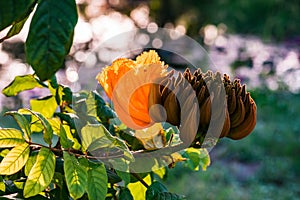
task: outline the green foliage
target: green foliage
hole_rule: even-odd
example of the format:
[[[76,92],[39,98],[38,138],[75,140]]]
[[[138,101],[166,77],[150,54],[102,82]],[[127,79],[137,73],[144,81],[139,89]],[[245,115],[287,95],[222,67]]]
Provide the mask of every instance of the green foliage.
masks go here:
[[[151,15],[160,26],[163,26],[167,23],[171,22],[175,24],[179,23],[185,25],[189,35],[198,35],[201,28],[207,24],[217,24],[224,23],[230,32],[259,35],[267,39],[273,39],[274,41],[283,40],[289,37],[294,37],[299,35],[300,29],[299,23],[300,17],[300,3],[296,0],[287,1],[283,0],[263,0],[246,0],[242,1],[236,0],[197,1],[193,0],[182,1],[180,0],[166,0],[162,1],[158,0],[151,0],[150,3]]]
[[[31,22],[30,28],[26,42],[26,54],[27,62],[32,66],[40,80],[44,81],[52,77],[58,69],[62,67],[65,56],[67,55],[72,44],[74,28],[77,22],[77,14],[76,5],[74,0],[66,0],[59,3],[51,0],[41,0],[39,3]]]
[[[1,12],[0,13],[0,31],[12,24],[18,23],[19,22],[23,20],[32,10],[36,2],[36,0],[25,0],[21,2],[14,0],[9,1],[1,0],[0,3]]]
[[[185,161],[181,154],[172,152],[168,155],[159,155],[154,159],[147,159],[155,172],[135,173],[133,165],[136,156],[143,156],[147,153],[159,149],[175,147],[178,143],[171,143],[176,132],[171,128],[165,131],[160,124],[157,131],[163,130],[165,134],[145,139],[137,137],[134,132],[121,123],[113,109],[108,105],[97,91],[81,91],[75,94],[69,88],[58,83],[55,76],[56,72],[64,66],[64,60],[70,49],[73,41],[74,28],[78,18],[75,0],[66,0],[58,2],[50,0],[26,0],[21,2],[0,0],[0,31],[11,25],[10,29],[0,42],[12,37],[20,32],[29,15],[35,8],[25,44],[25,53],[28,64],[32,66],[34,73],[15,77],[13,81],[3,89],[2,93],[8,97],[15,96],[26,90],[41,88],[50,90],[48,96],[30,100],[30,109],[24,108],[14,111],[6,112],[5,115],[16,121],[15,127],[0,128],[0,198],[7,198],[7,194],[18,198],[41,199],[89,199],[93,200],[110,199],[182,199],[182,196],[171,193],[159,182],[152,183],[155,179],[154,173],[163,179],[167,172],[166,167],[157,171],[157,167],[162,163],[171,163],[170,167],[174,167],[177,162]],[[201,166],[204,170],[209,164],[209,159],[205,150],[188,150],[182,152],[190,168],[197,169]]]

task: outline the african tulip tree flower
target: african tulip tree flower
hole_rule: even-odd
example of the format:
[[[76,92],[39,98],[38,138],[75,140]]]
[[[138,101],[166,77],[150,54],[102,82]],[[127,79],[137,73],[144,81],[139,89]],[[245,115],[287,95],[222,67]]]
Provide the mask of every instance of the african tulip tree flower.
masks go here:
[[[239,79],[232,82],[226,74],[222,76],[219,72],[213,73],[209,71],[203,74],[199,68],[192,74],[188,68],[184,73],[179,72],[175,78],[172,72],[167,73],[167,67],[160,59],[158,55],[154,50],[143,53],[134,60],[123,58],[118,59],[113,62],[111,66],[106,67],[102,72],[98,74],[97,78],[107,94],[112,99],[116,111],[122,122],[129,127],[135,129],[139,129],[151,126],[156,122],[160,122],[165,121],[179,128],[181,141],[189,143],[192,147],[201,147],[203,140],[208,133],[216,138],[227,137],[234,139],[240,139],[251,133],[256,124],[256,104],[247,91],[245,85],[241,85]],[[154,105],[160,105],[164,108],[165,112],[158,110],[149,114],[149,110]],[[194,136],[192,132],[198,133]],[[180,131],[185,129],[189,131]]]

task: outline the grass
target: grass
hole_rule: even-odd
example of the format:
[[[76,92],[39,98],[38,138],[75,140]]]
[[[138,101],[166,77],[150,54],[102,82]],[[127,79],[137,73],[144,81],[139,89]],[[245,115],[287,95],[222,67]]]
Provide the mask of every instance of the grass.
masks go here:
[[[266,90],[257,90],[252,92],[252,95],[256,101],[258,109],[257,119],[257,125],[252,134],[243,140],[235,141],[228,139],[222,139],[218,145],[211,152],[212,163],[205,172],[194,172],[182,166],[175,168],[170,171],[169,176],[165,183],[168,187],[170,191],[185,194],[189,200],[229,199],[247,200],[276,199],[280,200],[285,199],[300,199],[300,161],[299,157],[300,153],[300,95],[293,94],[284,91],[278,92],[273,92]]]

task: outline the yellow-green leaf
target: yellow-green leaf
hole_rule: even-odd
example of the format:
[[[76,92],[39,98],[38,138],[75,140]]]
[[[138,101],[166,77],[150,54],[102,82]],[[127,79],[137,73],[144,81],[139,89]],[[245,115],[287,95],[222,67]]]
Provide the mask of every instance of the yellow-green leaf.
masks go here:
[[[0,129],[0,146],[1,148],[6,147],[12,147],[23,144],[25,141],[25,140],[22,135],[21,131],[20,131],[16,129],[10,128],[6,128],[4,129]]]
[[[48,118],[52,117],[58,106],[55,99],[55,96],[48,96],[41,99],[34,99],[30,100],[30,105],[32,110],[40,113],[47,118]]]
[[[22,169],[22,168],[26,163],[28,159],[30,150],[29,146],[27,143],[23,143],[23,144],[17,146],[12,149],[3,159],[0,165],[0,174],[6,175],[10,175],[15,173]]]
[[[85,192],[85,189],[87,185],[87,182],[88,174],[85,167],[80,165],[77,159],[72,155],[66,152],[63,152],[64,164],[64,169],[67,186],[71,197],[74,199],[78,199],[78,198],[82,197]]]
[[[55,168],[56,159],[54,153],[50,150],[47,148],[42,147],[40,150],[37,157],[36,162],[33,166],[31,170],[25,183],[25,185],[23,193],[24,197],[26,198],[37,195],[41,192],[50,184],[54,174]]]
[[[25,90],[29,90],[34,88],[36,87],[41,88],[45,86],[34,77],[34,75],[25,75],[23,76],[16,76],[14,80],[7,86],[2,90],[2,93],[7,96],[15,96],[19,93]]]
[[[1,175],[0,178],[0,191],[5,192],[5,187],[6,189],[5,182],[4,184],[3,179]]]
[[[130,191],[134,199],[135,200],[145,200],[146,195],[146,191],[147,189],[141,182],[137,181],[138,182],[128,184],[128,188]],[[143,180],[149,185],[151,185],[151,179],[150,175],[147,175]]]

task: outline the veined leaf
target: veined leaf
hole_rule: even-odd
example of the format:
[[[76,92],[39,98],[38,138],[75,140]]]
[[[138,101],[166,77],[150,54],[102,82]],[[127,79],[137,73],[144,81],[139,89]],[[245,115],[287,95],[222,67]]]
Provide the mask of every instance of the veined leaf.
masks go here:
[[[55,73],[59,69],[63,66],[64,58],[68,53],[72,43],[74,28],[77,22],[77,12],[75,0],[65,0],[58,3],[56,1],[48,0],[44,0],[39,2],[35,13],[30,24],[30,28],[26,42],[26,56],[28,63],[32,66],[40,80],[44,81],[51,78]]]
[[[30,100],[31,109],[36,112],[38,112],[40,113],[47,118],[48,118],[52,117],[58,106],[57,104],[54,96],[47,96],[47,97],[40,99],[34,99]]]
[[[21,20],[28,15],[35,4],[36,1],[34,0],[26,0],[19,2],[21,1],[15,0],[10,0],[8,1],[4,0],[0,0],[0,31],[2,30],[14,22],[17,22]]]
[[[30,90],[36,87],[40,88],[45,87],[39,80],[34,77],[34,75],[26,75],[22,76],[16,76],[12,82],[2,90],[2,93],[7,96],[15,96],[19,93],[26,90]]]
[[[111,135],[109,131],[101,124],[92,124],[94,125],[89,124],[82,128],[81,135],[83,150],[87,150],[91,152],[95,152],[95,153],[99,150],[100,152],[103,148],[107,151],[110,151],[115,152],[116,150],[123,151],[125,157],[130,160],[134,160],[134,159],[131,153],[123,140],[120,139]]]
[[[87,183],[88,174],[85,167],[81,166],[76,158],[72,155],[66,152],[63,152],[64,164],[64,169],[67,186],[71,197],[75,199],[77,199],[83,196]]]
[[[5,192],[5,187],[6,189],[5,182],[4,184],[3,179],[1,175],[0,178],[0,191]]]
[[[19,130],[11,128],[8,128],[4,129],[0,129],[0,148],[7,147],[12,147],[23,144],[25,141],[25,140],[22,135],[22,134]]]
[[[108,177],[107,176],[105,167],[103,163],[96,164],[96,163],[89,162],[88,179],[86,191],[87,191],[88,197],[91,200],[98,200],[105,199],[106,193],[107,193],[107,189]]]
[[[43,135],[44,140],[47,144],[51,145],[52,144],[53,130],[50,123],[48,121],[43,115],[37,112],[31,111],[33,110],[25,109],[20,109],[19,112],[25,113],[29,113],[36,117],[42,124],[44,128]]]
[[[24,197],[26,198],[37,195],[41,192],[50,184],[54,174],[55,170],[55,164],[56,160],[55,156],[53,152],[47,148],[42,147],[40,150],[36,159],[36,162],[31,169],[26,181],[23,193]]]
[[[31,152],[31,153],[28,159],[28,160],[25,165],[24,172],[25,175],[28,176],[32,168],[36,161],[38,153],[38,151],[35,151]]]
[[[12,149],[10,151],[3,159],[0,165],[0,174],[6,175],[10,175],[15,173],[19,171],[26,163],[28,159],[30,150],[29,145],[26,143],[24,143],[20,145],[15,147]]]
[[[28,140],[30,136],[31,132],[30,130],[30,126],[28,120],[21,114],[15,111],[9,111],[11,112],[6,112],[5,115],[9,115],[13,117],[16,121],[23,132],[24,133],[24,137]]]

